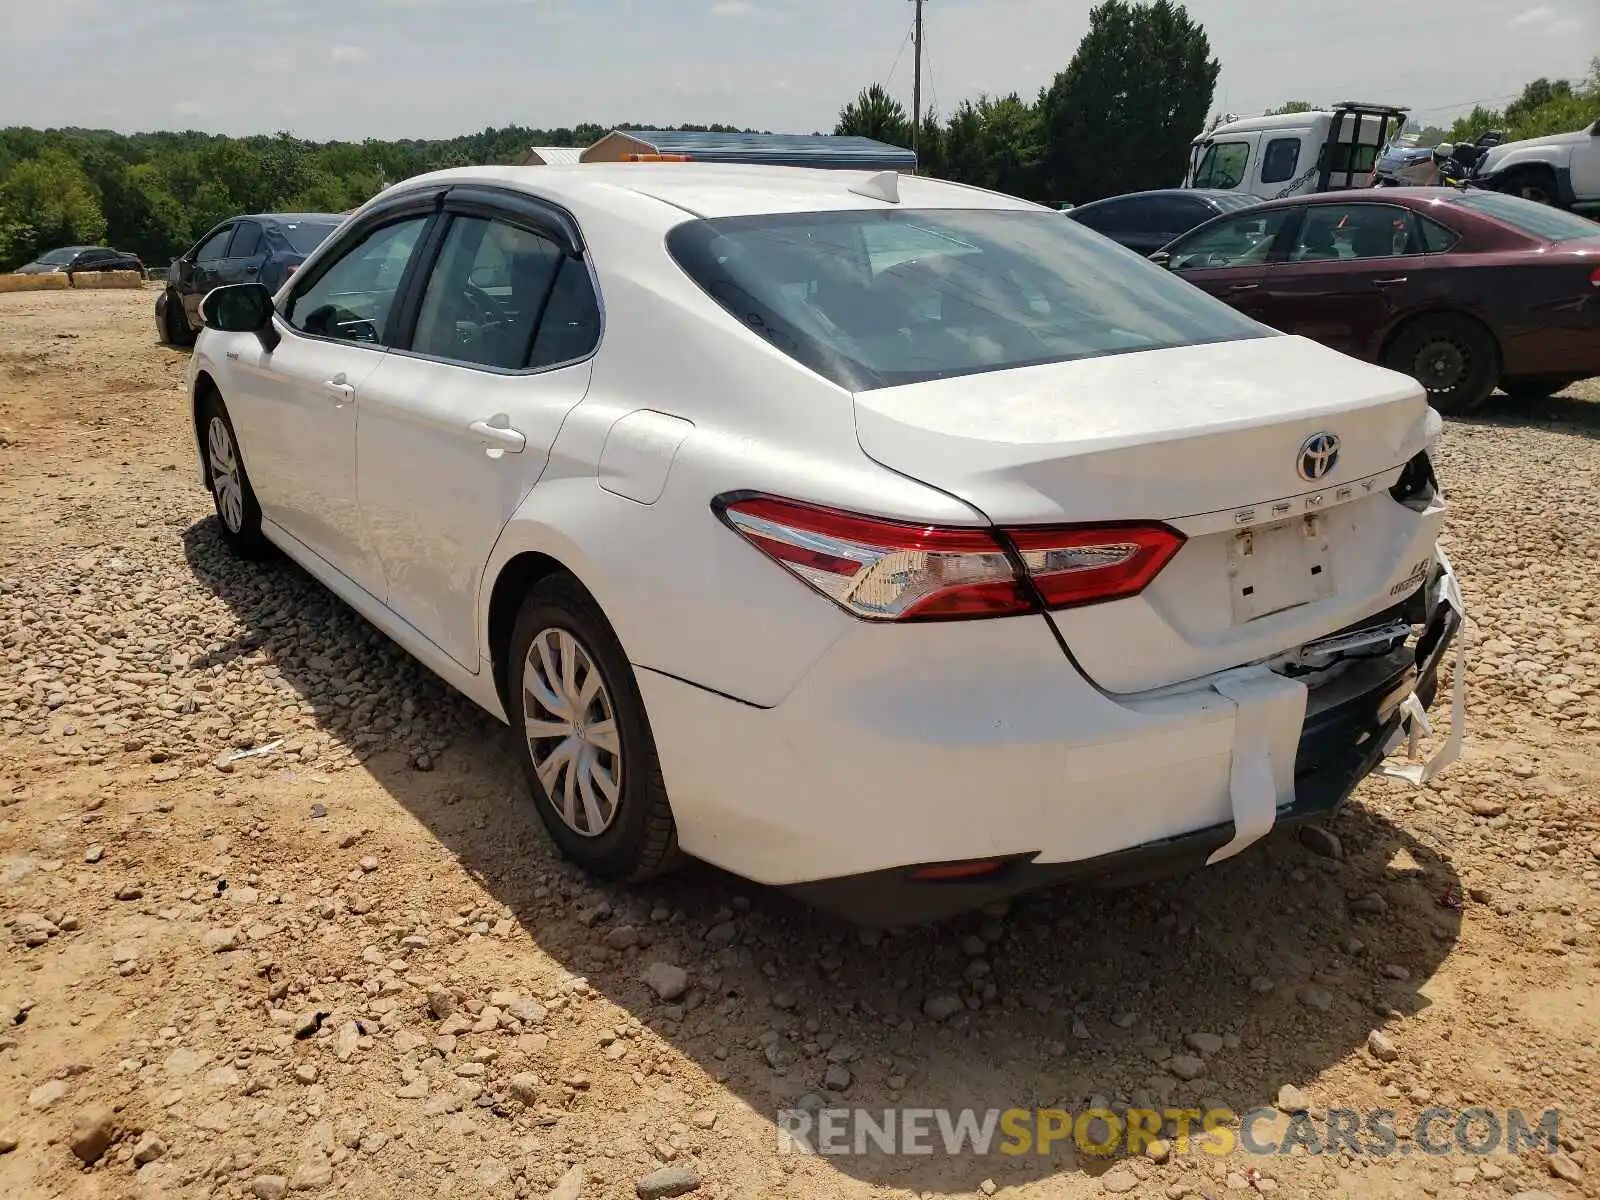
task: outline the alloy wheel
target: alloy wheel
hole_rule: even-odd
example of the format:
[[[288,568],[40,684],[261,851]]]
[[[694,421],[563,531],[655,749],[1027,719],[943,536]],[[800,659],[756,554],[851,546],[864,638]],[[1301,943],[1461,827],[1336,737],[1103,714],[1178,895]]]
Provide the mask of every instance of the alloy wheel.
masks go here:
[[[243,527],[244,515],[244,492],[238,457],[230,430],[221,416],[213,416],[209,422],[208,433],[209,462],[211,470],[212,484],[219,515],[230,532],[239,533]]]
[[[618,813],[623,777],[621,746],[613,702],[597,664],[583,644],[567,628],[551,627],[543,629],[531,641],[523,668],[525,732],[533,766],[554,811],[571,831],[586,837],[596,837],[610,828]]]

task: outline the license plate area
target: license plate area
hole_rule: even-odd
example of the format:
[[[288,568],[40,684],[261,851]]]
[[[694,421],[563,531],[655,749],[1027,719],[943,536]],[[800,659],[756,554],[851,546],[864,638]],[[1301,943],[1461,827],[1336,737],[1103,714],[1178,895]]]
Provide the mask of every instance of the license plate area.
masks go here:
[[[1236,625],[1333,595],[1334,585],[1328,551],[1327,518],[1321,514],[1307,514],[1302,517],[1235,533],[1230,541],[1228,564],[1231,589],[1233,621]]]

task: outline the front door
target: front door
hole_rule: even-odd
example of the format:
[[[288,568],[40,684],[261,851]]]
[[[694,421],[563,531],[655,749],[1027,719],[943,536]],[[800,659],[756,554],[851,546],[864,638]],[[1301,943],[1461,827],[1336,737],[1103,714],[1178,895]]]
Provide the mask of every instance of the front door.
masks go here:
[[[462,666],[476,673],[480,666],[477,631],[478,593],[484,567],[501,531],[542,474],[561,424],[587,391],[601,321],[587,264],[517,218],[449,211],[449,225],[421,296],[409,346],[387,354],[360,389],[357,470],[361,511],[385,571],[388,607]]]
[[[1167,266],[1189,281],[1255,319],[1272,325],[1261,299],[1261,284],[1277,245],[1285,233],[1291,210],[1278,209],[1261,214],[1250,210],[1209,224],[1171,246]]]
[[[200,303],[209,291],[220,284],[234,227],[230,222],[211,232],[194,251],[192,258],[186,259],[180,269],[180,276],[183,280],[182,302],[191,327],[197,329],[201,326]]]
[[[430,218],[415,214],[381,226],[357,238],[322,270],[305,280],[290,295],[277,323],[283,341],[253,365],[241,354],[238,386],[247,393],[247,402],[236,410],[230,396],[241,447],[265,516],[380,600],[386,592],[382,569],[359,515],[356,482],[357,393],[383,360],[390,339],[389,320],[405,269]]]

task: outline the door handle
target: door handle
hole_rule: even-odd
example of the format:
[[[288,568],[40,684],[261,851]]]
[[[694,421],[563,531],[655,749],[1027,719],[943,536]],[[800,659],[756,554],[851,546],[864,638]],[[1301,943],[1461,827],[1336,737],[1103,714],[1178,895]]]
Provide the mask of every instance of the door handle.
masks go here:
[[[514,453],[521,453],[526,445],[526,437],[519,431],[510,427],[505,416],[501,414],[486,421],[481,420],[470,423],[469,429],[489,445],[490,449]]]
[[[1384,287],[1400,286],[1408,283],[1408,277],[1403,276],[1399,277],[1375,280],[1373,285],[1381,288]]]
[[[259,268],[255,266],[246,267],[243,273],[246,275],[254,275],[258,273]]]
[[[353,398],[356,388],[347,382],[345,374],[341,372],[331,379],[325,381],[324,386],[328,391],[332,399],[338,404],[343,404]]]
[[[1260,286],[1256,283],[1238,283],[1231,286],[1227,289],[1229,293],[1245,292],[1255,290]]]

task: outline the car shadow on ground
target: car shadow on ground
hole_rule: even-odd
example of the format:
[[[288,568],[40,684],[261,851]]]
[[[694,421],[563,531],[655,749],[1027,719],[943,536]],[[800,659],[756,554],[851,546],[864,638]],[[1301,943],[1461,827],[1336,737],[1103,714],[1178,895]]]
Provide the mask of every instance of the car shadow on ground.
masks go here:
[[[1496,391],[1483,405],[1466,416],[1452,419],[1459,423],[1484,426],[1536,426],[1590,438],[1600,437],[1600,403],[1567,394],[1536,400],[1518,400]]]
[[[556,858],[508,748],[509,731],[433,681],[417,682],[421,723],[451,742],[430,771],[417,771],[405,751],[375,746],[369,732],[327,717],[321,733],[333,744],[370,752],[365,769],[514,917],[543,951],[638,1020],[768,1122],[777,1148],[779,1110],[810,1104],[947,1109],[1061,1108],[1079,1114],[1091,1105],[1249,1109],[1272,1106],[1284,1084],[1303,1085],[1363,1048],[1386,1014],[1410,1015],[1429,1005],[1425,986],[1459,937],[1459,881],[1449,857],[1357,802],[1334,822],[1339,857],[1320,856],[1286,833],[1203,873],[1118,891],[1060,890],[1020,898],[1005,913],[977,913],[932,927],[868,933],[701,864],[642,886],[598,886]],[[290,687],[316,702],[339,691],[340,664],[360,659],[371,674],[407,679],[414,664],[290,562],[243,566],[229,559],[209,519],[185,533],[187,558],[198,581],[230,606],[246,633],[210,658],[265,651]],[[1064,1140],[1044,1154],[970,1156],[869,1154],[828,1158],[832,1168],[873,1184],[944,1194],[1074,1172],[1101,1174],[1117,1160],[1078,1153]],[[687,968],[690,987],[675,1001],[661,1001],[640,979],[656,960]],[[953,992],[966,1003],[943,1021],[925,1015],[924,1001],[935,992]],[[286,614],[328,606],[311,643]],[[1171,1060],[1201,1033],[1203,1072]]]

